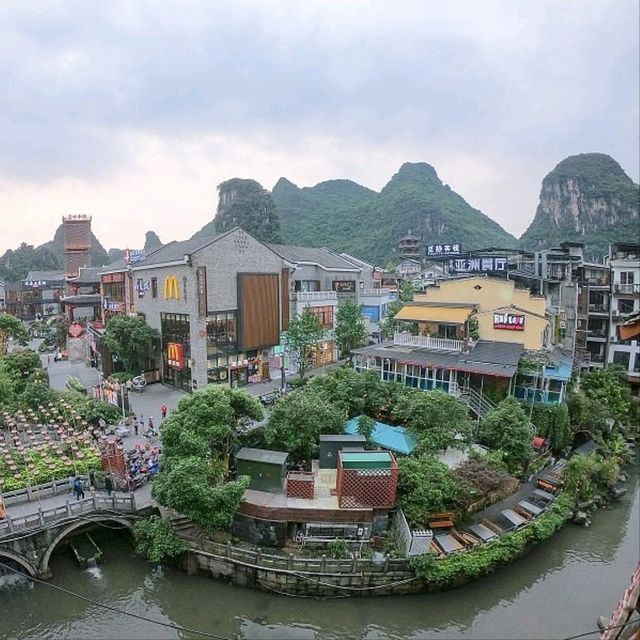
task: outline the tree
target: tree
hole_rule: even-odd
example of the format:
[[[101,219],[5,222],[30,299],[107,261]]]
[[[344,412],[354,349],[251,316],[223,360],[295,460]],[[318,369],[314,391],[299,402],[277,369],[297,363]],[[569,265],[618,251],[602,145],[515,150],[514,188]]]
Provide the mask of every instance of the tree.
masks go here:
[[[399,311],[403,308],[404,304],[399,300],[391,301],[387,306],[386,315],[381,325],[381,329],[383,336],[387,339],[393,338],[394,333],[397,331],[399,321],[395,320],[395,317]]]
[[[303,309],[302,315],[297,315],[291,320],[287,334],[287,342],[289,353],[294,355],[298,362],[300,380],[303,380],[305,373],[313,352],[317,348],[317,344],[325,337],[325,329],[321,326],[320,321],[309,306]]]
[[[28,343],[29,336],[25,326],[19,319],[7,313],[0,313],[0,359],[7,355],[9,339],[12,338],[22,344]]]
[[[482,426],[482,432],[489,446],[503,451],[505,464],[512,474],[527,466],[533,455],[533,436],[532,427],[525,412],[515,398],[508,397],[486,416]]]
[[[135,540],[136,552],[153,562],[159,563],[166,562],[175,558],[187,550],[186,544],[178,537],[169,523],[157,516],[151,516],[135,523],[133,532]]]
[[[627,419],[631,403],[630,387],[626,379],[626,372],[619,367],[611,366],[609,368],[592,371],[584,376],[581,383],[581,388],[588,398],[604,407],[611,418],[620,421]]]
[[[346,299],[339,305],[336,316],[336,321],[335,336],[343,356],[347,355],[351,364],[352,359],[352,350],[361,346],[367,343],[368,336],[365,323],[359,304],[354,300],[350,299]]]
[[[108,321],[104,334],[104,342],[110,352],[118,358],[123,363],[126,370],[132,372],[136,371],[139,364],[151,355],[153,348],[159,340],[159,332],[147,325],[141,318],[121,315],[117,315]]]
[[[229,455],[240,436],[239,427],[244,420],[260,420],[264,417],[262,407],[257,399],[244,392],[214,385],[210,385],[180,400],[176,410],[162,423],[161,430],[163,453],[161,469],[153,487],[153,495],[159,503],[180,512],[208,531],[229,526],[249,484],[249,477],[240,477],[232,481],[228,481]]]
[[[454,397],[441,391],[437,390],[428,392],[418,391],[410,391],[400,399],[393,413],[394,418],[405,423],[415,435],[418,441],[418,450],[428,452],[444,451],[448,446],[465,446],[471,436],[472,426],[468,416],[468,408]]]
[[[267,443],[278,446],[289,452],[296,461],[311,460],[316,449],[321,434],[342,433],[344,428],[346,414],[337,406],[329,402],[320,394],[305,389],[295,391],[286,395],[275,404],[270,414],[265,434]]]
[[[590,397],[583,390],[579,390],[570,392],[567,399],[568,410],[573,437],[581,433],[585,433],[591,438],[601,436],[603,432],[607,431],[609,427],[608,422],[611,418],[605,405]]]
[[[181,457],[196,456],[222,461],[225,472],[228,467],[229,456],[236,445],[240,436],[239,427],[244,420],[261,421],[264,416],[263,408],[258,399],[243,391],[217,385],[208,385],[201,390],[181,399],[176,411],[172,412],[162,423],[161,432],[165,455],[169,457]]]
[[[399,301],[404,303],[412,301],[414,296],[417,291],[417,287],[412,281],[408,280],[403,280],[399,286]]]
[[[363,414],[358,418],[357,427],[357,433],[365,437],[368,443],[370,442],[373,433],[375,429],[376,424],[374,419],[368,416]]]
[[[445,511],[455,508],[464,494],[463,488],[458,484],[451,470],[444,464],[431,455],[423,455],[418,457],[403,457],[398,459],[399,473],[397,495],[397,503],[403,510],[409,522],[413,528],[429,528],[429,517],[431,513]]]

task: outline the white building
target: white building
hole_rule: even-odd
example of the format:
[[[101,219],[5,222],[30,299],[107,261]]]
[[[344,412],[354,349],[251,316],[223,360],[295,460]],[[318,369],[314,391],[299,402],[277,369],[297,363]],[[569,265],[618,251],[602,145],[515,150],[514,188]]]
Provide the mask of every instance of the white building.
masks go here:
[[[640,311],[640,243],[624,242],[618,242],[610,246],[608,262],[611,269],[611,281],[610,330],[607,362],[618,364],[625,368],[632,383],[640,383],[640,342],[636,340],[620,340],[618,326],[632,314]]]

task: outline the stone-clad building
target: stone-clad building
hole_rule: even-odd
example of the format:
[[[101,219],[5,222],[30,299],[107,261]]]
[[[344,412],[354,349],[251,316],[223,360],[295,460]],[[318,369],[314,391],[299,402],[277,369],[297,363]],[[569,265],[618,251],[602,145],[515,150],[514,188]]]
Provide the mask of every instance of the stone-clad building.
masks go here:
[[[147,323],[161,332],[161,376],[163,381],[186,390],[199,388],[208,383],[223,383],[240,386],[252,382],[257,382],[270,376],[269,363],[274,347],[279,344],[281,331],[286,330],[289,316],[289,273],[291,265],[271,249],[237,227],[217,236],[170,243],[130,267],[136,312],[144,316]]]

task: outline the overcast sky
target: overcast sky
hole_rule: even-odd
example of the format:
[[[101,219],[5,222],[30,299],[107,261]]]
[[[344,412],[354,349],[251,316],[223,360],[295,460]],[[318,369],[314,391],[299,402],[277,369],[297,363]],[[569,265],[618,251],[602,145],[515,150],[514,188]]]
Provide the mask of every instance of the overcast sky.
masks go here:
[[[255,178],[270,190],[281,175],[304,187],[332,178],[349,178],[378,191],[406,160],[432,163],[443,181],[515,235],[521,235],[534,214],[542,177],[568,154],[595,151],[611,154],[634,180],[638,181],[638,4],[636,0],[376,1],[341,0],[192,2],[2,1],[0,16],[0,252],[23,241],[36,244],[49,240],[64,213],[91,213],[94,231],[105,247],[140,247],[146,229],[155,229],[163,241],[188,237],[213,217],[217,203],[216,185],[231,177]]]

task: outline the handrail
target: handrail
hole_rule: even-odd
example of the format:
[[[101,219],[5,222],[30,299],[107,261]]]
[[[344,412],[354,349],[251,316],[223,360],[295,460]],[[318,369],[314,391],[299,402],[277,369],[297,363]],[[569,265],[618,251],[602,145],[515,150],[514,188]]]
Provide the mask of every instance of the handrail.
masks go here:
[[[424,348],[440,350],[455,351],[462,351],[464,346],[464,341],[460,340],[440,338],[435,338],[424,336],[416,336],[406,333],[394,333],[393,343],[396,345],[413,346],[420,348]]]
[[[50,523],[65,520],[81,514],[108,511],[136,512],[135,496],[131,494],[127,496],[93,496],[79,501],[73,502],[67,499],[65,505],[61,505],[44,510],[39,507],[37,512],[18,516],[12,516],[7,513],[6,519],[0,521],[0,537],[12,532],[41,528]]]
[[[307,292],[292,292],[292,299],[301,302],[310,301],[333,300],[338,300],[338,296],[336,291],[309,291]]]

